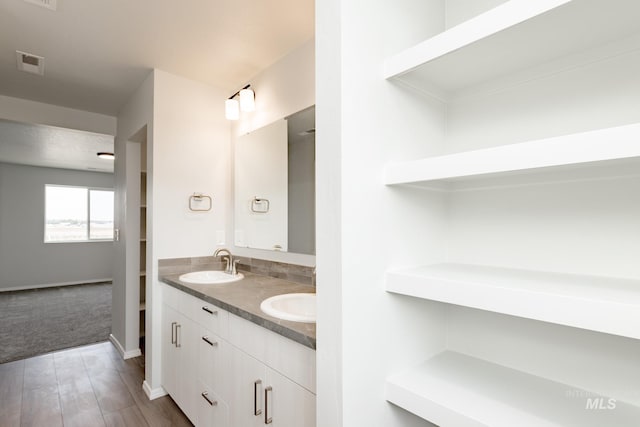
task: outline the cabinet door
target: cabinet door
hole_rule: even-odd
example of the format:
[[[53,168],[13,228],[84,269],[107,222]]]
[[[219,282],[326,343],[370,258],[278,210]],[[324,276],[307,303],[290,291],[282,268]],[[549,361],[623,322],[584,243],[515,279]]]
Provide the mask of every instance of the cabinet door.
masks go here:
[[[316,423],[316,400],[315,395],[274,370],[267,368],[267,380],[263,395],[265,412],[263,422],[274,427],[315,427]]]
[[[232,395],[229,401],[229,405],[231,410],[231,425],[235,427],[248,427],[264,425],[264,388],[266,380],[266,368],[264,364],[243,352],[235,347],[231,347],[231,374],[233,378],[231,388]]]
[[[177,358],[175,342],[176,338],[176,328],[179,319],[176,311],[163,303],[162,310],[162,342],[161,346],[162,350],[162,385],[166,392],[175,397],[177,390],[177,378],[176,374],[177,366]]]
[[[199,348],[198,339],[198,329],[193,321],[178,313],[179,319],[176,336],[177,360],[177,369],[175,373],[177,377],[177,392],[175,398],[176,402],[191,421],[195,423],[197,412],[197,399],[200,393],[197,381],[197,352]]]

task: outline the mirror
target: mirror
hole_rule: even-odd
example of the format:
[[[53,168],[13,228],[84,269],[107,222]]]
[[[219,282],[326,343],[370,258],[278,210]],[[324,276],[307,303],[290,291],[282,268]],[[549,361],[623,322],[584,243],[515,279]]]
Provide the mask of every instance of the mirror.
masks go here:
[[[305,254],[315,254],[315,108],[313,106],[239,137],[235,146],[235,208],[234,212],[235,232],[235,246]]]

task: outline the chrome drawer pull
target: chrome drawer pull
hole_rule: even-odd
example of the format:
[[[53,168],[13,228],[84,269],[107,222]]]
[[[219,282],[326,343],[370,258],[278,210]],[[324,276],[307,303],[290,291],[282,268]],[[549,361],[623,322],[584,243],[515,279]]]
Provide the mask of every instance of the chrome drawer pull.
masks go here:
[[[211,346],[217,346],[218,344],[218,342],[214,342],[210,341],[208,336],[203,336],[202,339],[204,341],[210,345]]]
[[[176,324],[177,326],[177,322],[172,322],[171,325],[171,344],[175,344],[176,343],[175,328]]]
[[[272,387],[268,385],[265,389],[265,403],[264,410],[265,408],[264,420],[264,424],[271,424],[273,420],[271,419],[273,418],[268,415],[268,395],[271,390],[272,392]]]
[[[208,398],[208,392],[202,392],[201,395],[211,406],[215,406],[219,403],[217,401],[213,401]]]
[[[258,386],[262,384],[262,380],[258,380],[254,381],[254,416],[258,416],[262,414],[262,409],[258,409]]]
[[[208,313],[213,315],[217,315],[218,313],[218,311],[213,311],[206,306],[203,306],[202,309],[203,310]]]

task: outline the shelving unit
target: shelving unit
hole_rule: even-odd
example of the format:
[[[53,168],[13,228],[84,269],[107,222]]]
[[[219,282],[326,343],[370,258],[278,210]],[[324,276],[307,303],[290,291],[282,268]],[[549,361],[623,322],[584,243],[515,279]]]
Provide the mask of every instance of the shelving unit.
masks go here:
[[[386,398],[390,402],[441,426],[544,427],[578,426],[583,427],[600,427],[604,426],[629,427],[636,426],[640,417],[640,408],[609,397],[587,391],[454,352],[443,352],[423,364],[402,374],[389,378],[386,387]]]
[[[401,52],[386,60],[384,66],[384,78],[398,78],[419,89],[429,92],[451,93],[525,69],[611,42],[637,33],[637,23],[640,18],[640,4],[633,0],[618,0],[608,3],[605,9],[599,0],[540,0],[533,2],[526,0],[511,0],[484,13]]]
[[[640,123],[580,133],[563,136],[447,155],[411,161],[388,164],[385,173],[385,181],[386,185],[403,184],[418,185],[435,181],[452,181],[464,179],[475,179],[493,175],[509,176],[509,174],[566,169],[576,170],[576,167],[587,167],[606,164],[615,166],[629,159],[634,159],[633,167],[640,167]]]
[[[370,205],[377,202],[384,212],[377,218],[393,225],[375,224],[384,241],[376,249],[393,247],[385,278],[385,291],[409,298],[389,297],[389,307],[408,306],[404,320],[417,343],[426,343],[420,355],[413,344],[407,346],[405,360],[427,359],[421,365],[398,368],[386,378],[386,400],[440,426],[636,426],[640,417],[640,399],[625,394],[629,378],[640,378],[640,369],[629,355],[640,352],[640,267],[630,254],[640,250],[640,118],[636,101],[640,86],[633,74],[640,71],[640,2],[629,0],[606,2],[595,0],[510,0],[384,59],[383,76],[392,84],[377,92],[388,116],[390,127],[366,142],[374,157],[400,159],[383,165],[385,193],[376,200],[375,191],[359,181]],[[422,30],[414,17],[407,17],[407,40]],[[430,320],[422,335],[411,328],[415,318]],[[381,117],[385,111],[364,106],[363,117]],[[463,3],[443,1],[442,13],[447,14]],[[399,135],[392,147],[387,138],[395,132]],[[391,23],[391,30],[405,31],[402,25]],[[424,32],[433,34],[435,19]],[[390,355],[387,366],[399,363]],[[603,389],[617,395],[598,395]]]
[[[386,289],[391,292],[437,301],[586,329],[640,339],[640,280],[574,275],[459,264],[440,264],[386,273]]]
[[[139,267],[140,273],[140,303],[139,307],[140,315],[139,319],[140,325],[140,335],[141,347],[144,347],[143,342],[145,336],[146,326],[146,287],[147,283],[146,276],[147,248],[147,179],[146,154],[147,150],[146,141],[141,143],[140,170],[140,214],[139,218],[140,224],[140,263]]]

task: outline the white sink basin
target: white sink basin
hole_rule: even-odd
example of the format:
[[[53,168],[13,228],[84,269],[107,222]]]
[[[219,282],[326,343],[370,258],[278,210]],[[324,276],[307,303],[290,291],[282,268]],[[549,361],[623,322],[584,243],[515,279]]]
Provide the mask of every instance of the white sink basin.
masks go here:
[[[263,312],[271,316],[285,320],[309,323],[316,323],[316,294],[310,293],[291,293],[271,297],[262,301],[260,308]]]
[[[221,271],[198,271],[179,275],[179,280],[187,283],[198,284],[223,284],[238,281],[244,278],[243,274],[239,273],[235,275],[231,275]]]

